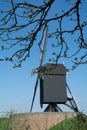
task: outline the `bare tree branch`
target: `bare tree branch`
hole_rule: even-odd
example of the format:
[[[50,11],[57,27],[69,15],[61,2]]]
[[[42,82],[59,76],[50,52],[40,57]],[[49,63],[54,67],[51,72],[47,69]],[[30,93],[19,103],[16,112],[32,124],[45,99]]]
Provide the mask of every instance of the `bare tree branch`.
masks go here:
[[[7,10],[3,10],[3,8],[1,12],[0,25],[0,38],[5,44],[1,46],[2,50],[11,49],[16,47],[14,46],[17,46],[14,53],[9,57],[5,57],[5,61],[10,61],[15,64],[15,68],[17,66],[21,66],[22,62],[26,60],[26,59],[30,57],[30,51],[33,45],[37,43],[38,46],[37,39],[40,33],[42,37],[44,26],[48,25],[49,29],[49,34],[48,38],[51,39],[55,39],[56,42],[52,44],[53,49],[56,48],[56,50],[53,54],[53,61],[51,56],[50,60],[54,62],[60,62],[60,59],[64,58],[66,59],[70,59],[72,62],[72,67],[73,69],[77,67],[79,65],[84,63],[85,65],[87,62],[87,42],[84,29],[85,30],[87,30],[87,20],[83,20],[81,12],[80,12],[82,4],[85,1],[79,0],[74,1],[70,7],[60,13],[61,14],[58,13],[59,9],[58,9],[57,13],[53,12],[53,5],[59,1],[53,0],[47,0],[40,5],[39,6],[32,4],[31,5],[28,1],[26,2],[20,2],[20,1],[16,3],[12,0],[11,1],[11,6],[12,7]],[[70,44],[73,44],[72,46],[75,46],[74,52],[70,51]],[[67,38],[68,36],[72,37],[72,43],[70,43],[68,39]],[[67,19],[67,23],[72,25],[66,26],[64,26],[65,22]],[[52,25],[55,25],[54,29],[52,29]],[[55,14],[51,15],[51,12]],[[41,36],[39,44],[42,38]],[[2,57],[0,61],[2,61],[3,58]]]

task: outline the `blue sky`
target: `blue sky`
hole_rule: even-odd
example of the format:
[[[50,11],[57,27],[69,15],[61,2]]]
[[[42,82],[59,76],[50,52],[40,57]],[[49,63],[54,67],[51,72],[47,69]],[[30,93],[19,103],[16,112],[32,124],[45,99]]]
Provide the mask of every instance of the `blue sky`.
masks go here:
[[[39,63],[39,61],[40,51],[39,51],[37,46],[34,46],[31,52],[31,56],[24,64],[23,62],[22,68],[18,68],[14,69],[13,68],[12,64],[7,62],[0,62],[0,100],[0,113],[6,112],[11,110],[15,110],[18,112],[29,112],[32,99],[33,93],[34,88],[37,74],[33,76],[31,75],[32,69],[38,67]],[[87,65],[86,65],[79,66],[76,70],[72,71],[69,72],[66,78],[67,80],[67,82],[76,100],[78,107],[79,105],[80,110],[85,112],[86,114],[87,112]],[[39,86],[38,84],[38,89],[33,109],[34,113],[36,111],[43,111],[44,109],[45,108],[41,109],[40,107],[39,100]],[[48,52],[50,55],[49,46],[48,44],[45,56],[44,61],[46,64],[49,54],[48,56]],[[38,3],[40,2],[40,0],[36,2],[36,0],[31,1],[31,2]],[[85,4],[84,5],[87,5],[87,1],[85,0]],[[84,6],[85,10],[87,8]],[[1,7],[1,3],[0,5]]]

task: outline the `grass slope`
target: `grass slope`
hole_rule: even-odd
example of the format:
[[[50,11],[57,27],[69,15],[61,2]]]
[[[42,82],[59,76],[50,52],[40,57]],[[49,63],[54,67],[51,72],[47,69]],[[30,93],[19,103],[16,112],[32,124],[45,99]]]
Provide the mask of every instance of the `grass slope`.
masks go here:
[[[56,125],[49,129],[50,130],[87,130],[87,117],[79,117],[81,116],[77,117],[79,116],[73,118],[67,119]]]
[[[10,118],[5,118],[1,120],[0,121],[0,130],[9,130],[9,126]]]

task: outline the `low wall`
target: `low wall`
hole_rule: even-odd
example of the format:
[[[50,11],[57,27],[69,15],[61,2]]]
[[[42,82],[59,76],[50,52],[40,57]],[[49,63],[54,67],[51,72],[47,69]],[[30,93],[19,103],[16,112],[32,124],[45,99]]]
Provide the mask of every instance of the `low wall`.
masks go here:
[[[12,130],[46,130],[54,125],[55,125],[60,122],[67,118],[70,118],[76,116],[76,113],[70,112],[44,112],[42,113],[23,113],[14,115],[11,117],[10,128]]]

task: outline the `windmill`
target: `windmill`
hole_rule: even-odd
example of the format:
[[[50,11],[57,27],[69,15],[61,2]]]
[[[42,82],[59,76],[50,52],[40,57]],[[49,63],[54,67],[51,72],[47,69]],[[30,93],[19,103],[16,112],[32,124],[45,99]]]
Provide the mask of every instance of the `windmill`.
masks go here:
[[[44,53],[46,44],[47,34],[48,27],[46,26],[44,29],[43,37],[42,42],[41,52],[40,57],[40,62],[39,67],[33,70],[33,73],[38,73],[35,84],[33,96],[31,105],[30,110],[31,113],[32,111],[35,98],[38,85],[38,79],[40,82],[40,99],[41,109],[43,106],[43,104],[48,104],[48,105],[44,111],[45,112],[50,112],[48,111],[55,112],[62,112],[62,110],[59,106],[58,104],[62,104],[67,106],[75,112],[78,112],[79,110],[74,98],[68,85],[66,82],[66,75],[67,71],[66,67],[62,64],[49,64],[49,63],[44,65],[42,64],[43,60]],[[68,94],[66,93],[69,93],[70,97],[66,95]]]
[[[45,25],[44,30],[42,42],[42,45],[40,57],[40,60],[39,69],[42,65],[43,59],[45,47],[46,44],[47,34],[48,27],[46,26]],[[37,89],[38,85],[39,75],[37,75],[36,81],[34,89],[34,92],[31,105],[30,112],[32,111],[33,106],[34,102]],[[34,73],[38,70],[34,69],[36,70],[33,70],[33,74]]]

